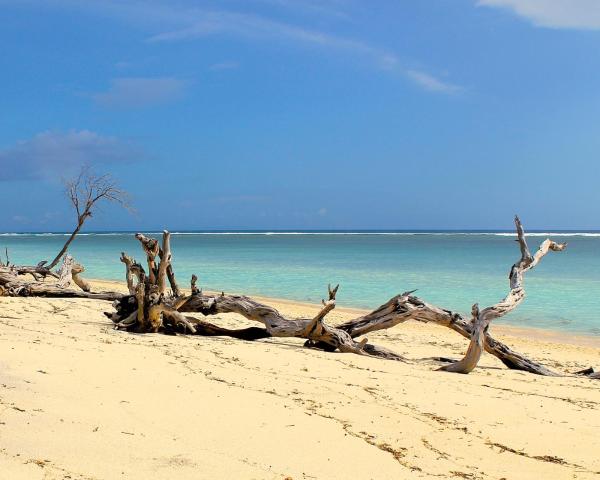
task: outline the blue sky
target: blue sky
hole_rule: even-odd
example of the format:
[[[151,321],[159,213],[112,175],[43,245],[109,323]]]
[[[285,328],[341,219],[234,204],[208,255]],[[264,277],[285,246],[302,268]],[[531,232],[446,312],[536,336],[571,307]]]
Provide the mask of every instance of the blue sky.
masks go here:
[[[108,206],[90,221],[87,229],[308,229],[511,228],[513,214],[519,212],[528,228],[600,229],[600,1],[594,0],[255,0],[233,1],[0,0],[0,173],[1,231],[69,230],[74,217],[62,192],[61,177],[72,175],[84,163],[114,175],[133,197],[136,214]]]

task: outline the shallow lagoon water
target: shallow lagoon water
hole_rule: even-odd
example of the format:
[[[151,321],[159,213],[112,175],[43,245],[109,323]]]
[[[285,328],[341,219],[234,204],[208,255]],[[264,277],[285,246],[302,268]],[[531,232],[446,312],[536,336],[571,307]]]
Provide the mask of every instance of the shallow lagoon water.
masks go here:
[[[172,235],[174,266],[180,284],[187,284],[192,273],[196,273],[204,289],[268,296],[316,303],[327,293],[327,283],[341,283],[337,305],[373,309],[395,294],[418,288],[417,294],[431,303],[462,312],[469,312],[474,301],[485,307],[499,300],[507,293],[509,268],[520,256],[513,232],[334,232],[181,232]],[[600,335],[600,232],[540,232],[527,235],[532,252],[547,236],[569,244],[566,251],[548,254],[538,266],[526,275],[527,298],[519,308],[498,322],[519,326],[563,330],[571,333]],[[139,244],[131,233],[89,233],[78,236],[70,251],[78,261],[84,264],[89,278],[124,280],[124,268],[119,259],[120,252],[125,251],[140,260],[144,260]],[[11,262],[19,264],[35,264],[41,259],[51,259],[65,241],[65,234],[0,234],[0,249],[8,248]]]

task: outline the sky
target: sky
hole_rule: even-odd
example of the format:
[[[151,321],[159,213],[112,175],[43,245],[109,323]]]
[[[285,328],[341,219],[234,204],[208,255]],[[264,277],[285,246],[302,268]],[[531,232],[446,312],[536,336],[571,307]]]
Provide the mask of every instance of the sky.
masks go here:
[[[600,229],[600,0],[147,0],[0,0],[0,204],[0,231],[64,231],[73,228],[75,216],[65,196],[62,180],[73,176],[84,163],[99,173],[110,173],[131,196],[135,212],[106,204],[86,225],[87,230],[324,229],[510,229],[516,212],[530,229]]]

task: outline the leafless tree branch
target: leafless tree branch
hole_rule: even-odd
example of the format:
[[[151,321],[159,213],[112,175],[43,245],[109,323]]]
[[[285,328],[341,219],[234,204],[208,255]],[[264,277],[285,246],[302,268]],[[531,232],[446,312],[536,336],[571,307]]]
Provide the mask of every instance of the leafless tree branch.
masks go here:
[[[56,266],[67,251],[69,246],[81,229],[87,218],[91,217],[96,210],[98,201],[106,201],[118,204],[131,211],[129,196],[127,192],[118,187],[117,183],[110,174],[96,175],[88,165],[85,165],[74,179],[64,181],[65,185],[66,194],[75,209],[77,217],[77,226],[60,251],[51,263],[47,268],[51,269]]]

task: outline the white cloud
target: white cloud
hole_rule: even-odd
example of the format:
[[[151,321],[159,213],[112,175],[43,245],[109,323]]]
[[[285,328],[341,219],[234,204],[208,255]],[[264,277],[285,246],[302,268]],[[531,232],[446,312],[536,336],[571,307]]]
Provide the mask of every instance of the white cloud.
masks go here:
[[[561,29],[600,29],[600,0],[479,0],[477,6],[496,7],[507,9],[528,20],[536,26]]]
[[[294,25],[289,23],[273,20],[259,15],[225,11],[215,11],[193,10],[189,14],[179,28],[154,35],[149,38],[149,42],[166,42],[188,40],[199,38],[218,33],[235,35],[253,38],[278,38],[306,44],[357,53],[370,56],[382,64],[387,64],[394,55],[384,50],[360,41]]]
[[[108,91],[91,95],[95,102],[102,106],[110,108],[137,108],[162,104],[177,100],[183,96],[186,82],[175,78],[119,78],[111,80],[111,85]]]
[[[0,181],[48,179],[55,179],[68,174],[86,164],[93,166],[101,164],[119,163],[134,160],[141,155],[129,144],[110,136],[103,136],[88,130],[72,130],[65,133],[49,131],[40,133],[28,140],[21,141],[12,147],[0,150]]]
[[[458,86],[445,82],[427,73],[416,70],[408,70],[406,74],[410,80],[425,89],[429,91],[448,94],[452,94],[460,92],[462,88]]]

